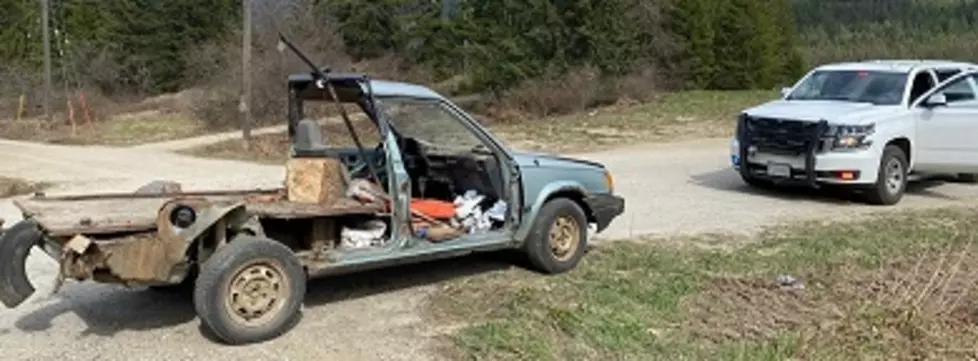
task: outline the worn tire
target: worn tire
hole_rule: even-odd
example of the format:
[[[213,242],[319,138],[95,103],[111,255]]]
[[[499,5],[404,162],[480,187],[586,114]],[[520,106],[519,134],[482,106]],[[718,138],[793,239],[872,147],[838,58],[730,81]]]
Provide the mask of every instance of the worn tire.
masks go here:
[[[962,173],[964,174],[958,174],[957,177],[959,181],[966,183],[978,183],[978,174]]]
[[[263,237],[243,236],[220,248],[201,266],[194,289],[194,304],[196,311],[202,322],[208,328],[222,341],[234,345],[261,342],[275,338],[287,332],[297,318],[306,292],[307,277],[301,264],[290,249],[281,243]],[[274,312],[264,313],[266,318],[259,323],[248,324],[234,311],[247,306],[231,306],[232,290],[231,284],[239,275],[244,276],[247,268],[247,275],[260,278],[273,274],[278,281],[272,290],[279,290],[283,287],[289,287],[275,297]],[[266,288],[262,293],[275,294]],[[243,296],[247,290],[240,290],[239,294]]]
[[[866,190],[865,197],[868,203],[876,205],[893,205],[899,202],[902,198],[906,189],[907,183],[908,165],[907,156],[903,150],[899,147],[894,145],[888,145],[884,150],[881,157],[876,183]],[[899,177],[899,185],[895,190],[888,186],[888,181],[895,172]]]
[[[540,271],[549,274],[556,274],[563,273],[575,268],[587,250],[587,218],[581,207],[571,199],[565,198],[556,198],[545,203],[539,212],[531,230],[524,245],[524,249],[534,267]],[[578,237],[576,242],[570,241],[572,245],[568,247],[567,252],[559,256],[550,244],[550,234],[558,224],[558,220],[564,225],[569,224],[578,231],[566,227],[565,235]]]
[[[38,224],[32,220],[23,220],[3,230],[0,236],[0,248],[4,252],[8,252],[6,259],[11,262],[0,264],[0,270],[9,284],[3,285],[10,288],[5,290],[4,295],[0,295],[0,301],[11,308],[21,304],[36,291],[26,274],[26,262],[31,250],[42,242],[42,233]]]

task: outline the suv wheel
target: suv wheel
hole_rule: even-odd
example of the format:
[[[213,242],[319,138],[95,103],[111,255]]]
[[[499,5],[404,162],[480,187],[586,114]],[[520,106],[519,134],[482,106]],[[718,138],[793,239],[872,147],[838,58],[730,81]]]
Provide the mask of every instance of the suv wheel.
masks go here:
[[[958,177],[959,181],[967,183],[978,183],[978,174],[973,174],[966,173],[962,174],[958,174]]]
[[[900,201],[906,189],[907,182],[908,166],[906,155],[900,147],[893,145],[888,145],[884,150],[881,158],[876,182],[871,188],[867,190],[867,199],[869,203],[879,205],[894,205]]]
[[[587,246],[587,220],[584,212],[579,205],[572,200],[565,198],[557,198],[546,202],[540,211],[524,246],[525,251],[534,267],[543,272],[550,274],[556,274],[566,272],[576,267],[586,250]]]
[[[769,180],[763,179],[748,175],[742,175],[741,176],[744,182],[748,185],[755,188],[762,189],[771,189],[775,187],[775,183]]]

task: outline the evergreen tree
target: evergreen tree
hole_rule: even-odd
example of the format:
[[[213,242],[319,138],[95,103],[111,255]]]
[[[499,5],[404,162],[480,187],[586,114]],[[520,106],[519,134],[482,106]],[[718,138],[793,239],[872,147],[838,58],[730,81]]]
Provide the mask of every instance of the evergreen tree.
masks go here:
[[[693,88],[701,88],[710,85],[716,73],[716,59],[714,49],[716,45],[716,35],[714,30],[716,13],[714,12],[716,3],[725,0],[678,0],[668,11],[670,31],[680,40],[682,48],[674,62],[684,64],[688,73],[686,86]]]

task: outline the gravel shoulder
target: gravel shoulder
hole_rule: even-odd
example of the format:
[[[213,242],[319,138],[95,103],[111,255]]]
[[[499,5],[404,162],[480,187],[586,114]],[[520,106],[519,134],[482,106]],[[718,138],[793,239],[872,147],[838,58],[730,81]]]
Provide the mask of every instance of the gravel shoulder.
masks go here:
[[[427,295],[442,280],[485,270],[493,265],[444,262],[317,281],[311,284],[302,322],[286,336],[264,344],[233,348],[221,346],[202,337],[190,301],[146,291],[91,284],[67,284],[58,295],[49,296],[57,265],[40,253],[29,258],[29,274],[39,281],[37,294],[18,309],[0,311],[0,345],[6,360],[130,360],[134,354],[145,360],[182,360],[215,359],[219,357],[271,360],[317,359],[324,360],[432,360],[430,336],[437,333],[424,323],[420,313]],[[901,204],[891,208],[870,207],[838,196],[809,192],[760,193],[748,189],[728,167],[726,139],[711,139],[668,144],[646,145],[576,156],[603,162],[614,172],[617,190],[627,198],[627,210],[600,239],[611,239],[650,234],[666,235],[705,232],[749,232],[767,224],[803,217],[849,218],[870,212],[962,204],[978,199],[978,187],[963,184],[941,183],[916,184]],[[214,189],[272,187],[280,185],[285,171],[280,167],[232,161],[202,159],[168,153],[169,146],[124,148],[55,146],[0,140],[0,174],[53,183],[47,193],[72,193],[98,191],[129,191],[151,180],[168,179],[182,182],[185,189]],[[0,217],[12,222],[20,218],[8,200],[0,201]]]

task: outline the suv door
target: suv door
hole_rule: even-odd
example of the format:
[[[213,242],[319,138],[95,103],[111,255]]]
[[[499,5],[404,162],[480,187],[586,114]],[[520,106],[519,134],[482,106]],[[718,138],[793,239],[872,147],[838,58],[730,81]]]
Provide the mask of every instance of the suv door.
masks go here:
[[[915,101],[912,110],[915,114],[916,130],[916,140],[914,145],[917,149],[916,169],[925,172],[944,172],[957,173],[978,171],[978,144],[975,140],[978,136],[978,72],[971,71],[951,77]],[[934,95],[944,95],[946,102],[932,102]]]

